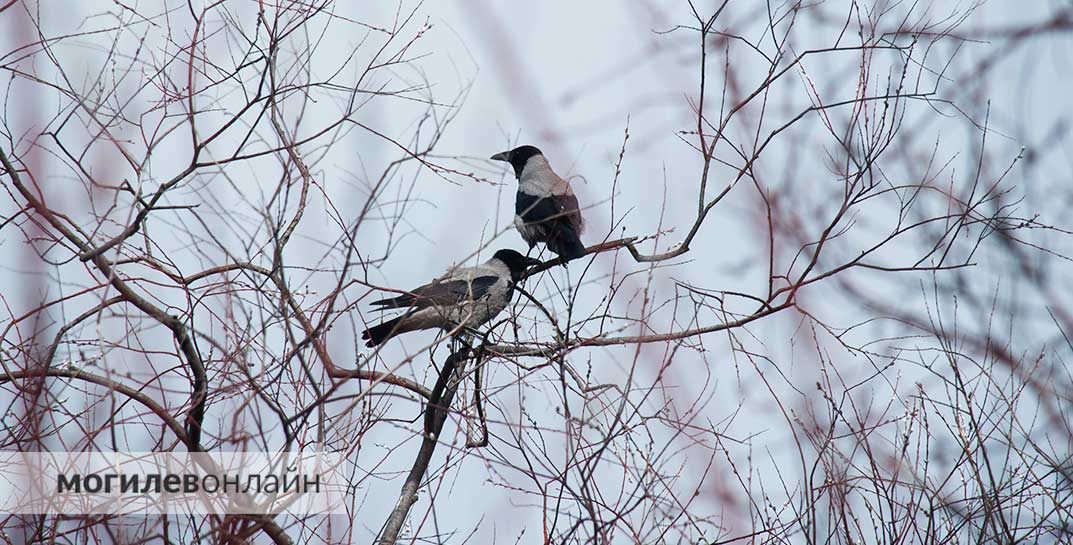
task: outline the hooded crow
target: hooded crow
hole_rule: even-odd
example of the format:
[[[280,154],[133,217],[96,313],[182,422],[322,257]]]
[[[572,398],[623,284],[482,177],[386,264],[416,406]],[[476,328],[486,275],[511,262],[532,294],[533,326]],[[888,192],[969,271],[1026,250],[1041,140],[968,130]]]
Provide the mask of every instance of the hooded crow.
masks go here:
[[[514,149],[493,155],[490,159],[508,162],[512,165],[519,183],[516,199],[516,215],[514,224],[531,249],[538,242],[544,242],[550,250],[568,261],[583,256],[586,248],[579,238],[584,226],[577,199],[568,182],[554,172],[541,151],[534,146],[524,145]]]
[[[382,309],[397,308],[408,309],[407,313],[366,330],[361,334],[368,347],[373,347],[396,335],[411,331],[438,328],[449,330],[460,328],[475,328],[491,320],[508,305],[512,297],[515,284],[529,267],[539,264],[539,260],[527,257],[514,250],[503,249],[496,252],[492,258],[478,266],[452,269],[446,274],[430,283],[417,288],[399,296],[371,302]]]

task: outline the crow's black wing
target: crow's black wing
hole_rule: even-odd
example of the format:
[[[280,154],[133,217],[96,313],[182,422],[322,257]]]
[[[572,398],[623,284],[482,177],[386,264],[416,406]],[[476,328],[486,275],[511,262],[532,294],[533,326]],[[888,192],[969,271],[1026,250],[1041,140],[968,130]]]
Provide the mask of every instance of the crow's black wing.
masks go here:
[[[554,197],[559,201],[559,205],[562,210],[561,214],[562,218],[576,234],[580,235],[583,231],[584,225],[576,196],[572,193],[570,193]]]
[[[576,197],[571,193],[546,197],[537,197],[518,191],[516,199],[516,212],[528,228],[522,231],[523,237],[532,245],[534,241],[541,241],[546,243],[549,249],[568,260],[574,259],[583,255],[585,248],[579,237],[583,224]]]
[[[553,221],[562,216],[563,211],[556,199],[549,197],[538,197],[519,191],[516,193],[516,213],[526,224],[542,224]]]
[[[435,282],[417,288],[397,297],[375,301],[369,304],[381,306],[383,308],[423,308],[433,306],[450,306],[468,299],[478,299],[487,294],[489,290],[500,278],[492,275],[476,277],[469,281],[463,279]]]
[[[538,197],[519,191],[516,195],[516,213],[526,224],[537,225],[564,224],[579,234],[582,230],[583,224],[576,196],[570,193],[545,197]]]

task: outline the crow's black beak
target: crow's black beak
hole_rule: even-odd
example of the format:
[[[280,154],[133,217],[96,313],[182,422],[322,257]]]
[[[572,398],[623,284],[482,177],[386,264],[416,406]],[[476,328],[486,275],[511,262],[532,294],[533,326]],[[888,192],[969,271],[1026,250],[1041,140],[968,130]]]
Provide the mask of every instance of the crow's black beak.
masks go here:
[[[504,151],[491,156],[489,159],[499,161],[509,161],[509,151]]]
[[[527,269],[542,264],[542,261],[538,259],[529,257],[524,257],[524,263]]]

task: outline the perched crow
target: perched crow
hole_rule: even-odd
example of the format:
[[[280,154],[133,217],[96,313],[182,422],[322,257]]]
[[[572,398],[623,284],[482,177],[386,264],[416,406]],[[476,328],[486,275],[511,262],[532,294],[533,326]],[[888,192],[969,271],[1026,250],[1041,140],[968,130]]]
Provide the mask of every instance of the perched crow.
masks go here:
[[[519,182],[516,198],[516,209],[515,226],[531,249],[538,242],[544,242],[550,250],[568,261],[583,256],[585,248],[579,237],[583,230],[584,224],[578,205],[578,201],[568,182],[554,172],[540,150],[533,146],[526,145],[494,155],[489,159],[508,162],[512,165]]]
[[[491,259],[479,266],[453,269],[443,276],[430,283],[412,290],[400,296],[371,302],[383,308],[408,308],[408,313],[363,331],[362,337],[368,347],[375,346],[398,334],[411,331],[436,328],[451,330],[458,328],[475,328],[492,319],[506,307],[512,298],[515,284],[529,267],[539,264],[539,260],[529,258],[512,249],[503,249],[496,252]]]

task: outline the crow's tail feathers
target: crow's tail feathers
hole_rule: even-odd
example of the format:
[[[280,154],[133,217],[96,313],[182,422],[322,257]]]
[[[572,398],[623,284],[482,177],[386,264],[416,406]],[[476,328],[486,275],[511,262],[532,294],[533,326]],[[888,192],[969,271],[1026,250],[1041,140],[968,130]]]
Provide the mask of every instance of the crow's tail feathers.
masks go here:
[[[560,227],[555,237],[548,241],[547,245],[550,250],[563,258],[564,263],[576,259],[585,255],[586,248],[575,231],[573,229]]]
[[[366,341],[366,346],[371,348],[380,344],[387,340],[396,334],[405,331],[400,325],[401,321],[405,316],[400,316],[377,325],[365,330],[362,334],[362,339]]]

